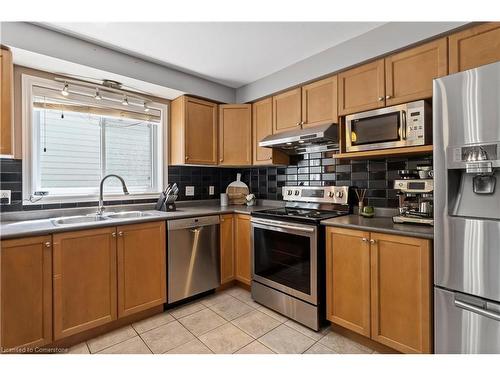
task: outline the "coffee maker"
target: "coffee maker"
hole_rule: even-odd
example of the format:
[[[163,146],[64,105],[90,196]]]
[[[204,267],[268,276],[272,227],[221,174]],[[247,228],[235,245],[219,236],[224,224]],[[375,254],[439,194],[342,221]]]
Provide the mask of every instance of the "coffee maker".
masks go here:
[[[414,171],[403,170],[399,171],[400,179],[394,181],[394,188],[398,190],[399,206],[399,214],[393,217],[393,223],[408,223],[415,224],[434,225],[433,212],[433,194],[434,186],[432,176],[432,171],[422,168],[422,170]]]

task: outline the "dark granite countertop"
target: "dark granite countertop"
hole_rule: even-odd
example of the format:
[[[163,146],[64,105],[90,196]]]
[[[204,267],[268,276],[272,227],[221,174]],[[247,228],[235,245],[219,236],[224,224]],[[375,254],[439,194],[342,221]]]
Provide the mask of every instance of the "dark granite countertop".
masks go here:
[[[199,204],[179,204],[177,210],[172,212],[167,212],[151,210],[151,206],[145,207],[108,207],[104,213],[137,210],[137,209],[153,214],[150,216],[131,218],[124,218],[79,224],[58,226],[53,223],[53,219],[64,216],[85,215],[95,213],[95,208],[83,210],[77,210],[73,209],[69,210],[58,209],[45,214],[46,217],[40,217],[41,212],[26,213],[19,214],[17,219],[15,215],[4,215],[0,224],[0,239],[6,239],[40,235],[46,235],[55,233],[119,225],[132,224],[151,221],[180,219],[198,216],[226,214],[236,213],[243,214],[250,214],[254,211],[275,208],[275,204],[265,204],[254,206],[235,206],[237,205],[223,206],[204,202]]]
[[[332,226],[337,227],[375,232],[408,236],[429,239],[433,239],[433,227],[431,226],[414,224],[394,224],[391,217],[380,217],[366,218],[356,215],[348,215],[321,221],[321,224],[328,226]]]

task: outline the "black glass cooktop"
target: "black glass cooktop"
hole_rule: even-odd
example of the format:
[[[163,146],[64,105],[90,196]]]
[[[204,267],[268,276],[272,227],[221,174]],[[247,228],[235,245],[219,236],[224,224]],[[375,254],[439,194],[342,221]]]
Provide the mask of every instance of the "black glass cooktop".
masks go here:
[[[274,209],[258,211],[253,212],[251,216],[267,218],[273,219],[272,218],[284,220],[288,219],[295,220],[301,220],[315,222],[339,216],[345,215],[348,213],[343,211],[321,210],[314,209],[292,208],[281,208],[277,209]]]

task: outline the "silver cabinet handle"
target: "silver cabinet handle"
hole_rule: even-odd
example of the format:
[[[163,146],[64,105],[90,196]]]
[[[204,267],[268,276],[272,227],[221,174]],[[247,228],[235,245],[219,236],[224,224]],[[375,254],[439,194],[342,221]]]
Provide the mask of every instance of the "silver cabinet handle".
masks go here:
[[[51,246],[51,242],[45,242],[44,245],[45,247],[50,248]]]
[[[386,97],[385,95],[385,99],[389,99],[393,97],[391,95],[387,95]]]
[[[454,302],[455,306],[478,314],[494,320],[500,321],[500,314],[489,310],[478,307],[475,306],[455,299]]]
[[[185,156],[185,160],[188,160],[190,158],[187,156]]]
[[[378,96],[378,101],[383,101],[384,99],[383,95],[382,97],[381,95],[379,98]]]
[[[116,235],[116,232],[112,232],[111,234],[113,238],[114,237],[115,239]]]
[[[370,239],[370,243],[373,244],[377,243],[376,242],[376,240],[374,239]]]
[[[119,231],[118,234],[118,236],[122,237],[123,236],[123,232],[121,231]]]
[[[362,238],[363,243],[364,242],[368,242],[368,239],[366,238]]]

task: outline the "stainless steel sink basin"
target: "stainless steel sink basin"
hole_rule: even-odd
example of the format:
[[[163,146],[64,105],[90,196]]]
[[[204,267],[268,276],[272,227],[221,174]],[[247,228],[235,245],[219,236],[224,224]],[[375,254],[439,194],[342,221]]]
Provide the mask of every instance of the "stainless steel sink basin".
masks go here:
[[[91,215],[81,215],[79,216],[74,216],[57,218],[52,220],[54,224],[59,226],[66,225],[70,225],[90,223],[100,222],[101,221],[108,220],[108,217],[103,216]]]
[[[128,218],[134,218],[143,217],[154,216],[154,214],[152,213],[140,211],[126,211],[124,212],[112,213],[106,214],[105,213],[106,217],[113,219]]]

